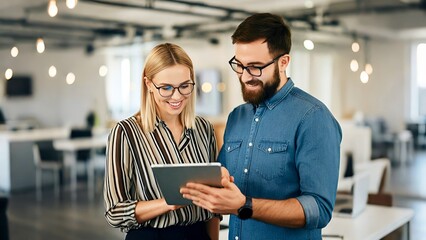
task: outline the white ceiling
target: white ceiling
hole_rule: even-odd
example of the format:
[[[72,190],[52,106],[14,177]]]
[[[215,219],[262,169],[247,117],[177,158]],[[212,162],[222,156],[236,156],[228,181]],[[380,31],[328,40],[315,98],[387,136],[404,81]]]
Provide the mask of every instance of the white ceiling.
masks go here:
[[[183,0],[179,1],[159,0],[80,0],[76,8],[70,11],[65,5],[65,0],[57,0],[59,11],[58,15],[52,19],[47,13],[48,0],[16,0],[10,1],[2,0],[0,4],[0,47],[8,47],[11,43],[31,41],[40,36],[61,46],[85,45],[97,42],[107,43],[112,38],[122,38],[124,43],[134,41],[135,37],[144,38],[204,37],[208,38],[214,36],[217,32],[230,31],[243,19],[254,12],[271,12],[285,16],[293,28],[305,31],[331,32],[345,34],[351,34],[355,33],[371,37],[400,38],[426,38],[426,10],[418,7],[422,4],[426,5],[425,0],[312,0],[314,8],[305,8],[305,0]]]

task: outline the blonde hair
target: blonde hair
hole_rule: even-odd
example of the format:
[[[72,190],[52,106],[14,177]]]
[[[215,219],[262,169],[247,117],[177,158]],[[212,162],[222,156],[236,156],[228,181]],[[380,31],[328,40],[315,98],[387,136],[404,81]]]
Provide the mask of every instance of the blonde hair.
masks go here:
[[[185,51],[180,46],[170,43],[164,43],[158,45],[152,49],[146,59],[143,71],[141,85],[141,105],[140,112],[135,115],[139,115],[143,131],[148,132],[154,131],[157,114],[158,116],[155,101],[153,95],[148,92],[148,88],[145,82],[145,77],[150,80],[152,80],[156,74],[167,68],[177,65],[182,65],[189,68],[191,80],[195,81],[195,76],[192,61]],[[189,96],[187,104],[179,116],[184,128],[195,128],[195,102],[196,96],[195,91]]]

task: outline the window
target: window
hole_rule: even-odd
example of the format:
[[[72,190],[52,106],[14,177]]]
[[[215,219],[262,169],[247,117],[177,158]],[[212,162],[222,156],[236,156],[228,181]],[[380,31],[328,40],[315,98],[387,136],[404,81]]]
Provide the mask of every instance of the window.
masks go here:
[[[150,50],[152,46],[147,46],[134,46],[110,49],[107,55],[107,63],[109,71],[107,77],[106,92],[108,107],[111,119],[116,121],[130,117],[139,111],[140,107],[141,79],[143,67],[143,60],[145,57],[146,53],[145,49]]]
[[[413,49],[413,56],[412,75],[413,73],[411,92],[411,116],[412,120],[418,120],[426,118],[426,104],[424,104],[426,101],[426,69],[423,67],[426,66],[426,43],[415,43]]]

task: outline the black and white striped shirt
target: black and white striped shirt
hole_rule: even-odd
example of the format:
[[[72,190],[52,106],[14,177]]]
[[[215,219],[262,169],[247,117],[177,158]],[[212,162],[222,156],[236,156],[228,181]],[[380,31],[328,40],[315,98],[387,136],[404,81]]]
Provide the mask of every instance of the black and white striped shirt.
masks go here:
[[[196,117],[195,124],[195,129],[185,129],[178,144],[174,141],[172,133],[163,122],[157,118],[154,131],[147,133],[143,132],[135,117],[131,117],[117,123],[111,131],[108,139],[105,180],[104,185],[105,216],[109,224],[126,232],[132,229],[149,226],[156,228],[162,228],[175,225],[188,225],[200,221],[205,221],[213,217],[210,212],[194,205],[190,205],[167,213],[142,223],[138,223],[135,217],[135,209],[137,201],[146,201],[163,198],[153,175],[151,164],[187,163],[210,162],[216,161],[217,153],[216,141],[212,124],[200,117]]]

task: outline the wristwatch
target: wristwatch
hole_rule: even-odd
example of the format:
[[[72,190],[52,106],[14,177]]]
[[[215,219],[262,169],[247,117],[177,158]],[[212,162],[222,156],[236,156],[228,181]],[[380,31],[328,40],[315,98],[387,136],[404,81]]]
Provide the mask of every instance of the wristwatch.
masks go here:
[[[246,201],[244,205],[242,207],[238,209],[238,215],[237,215],[241,220],[245,220],[251,218],[253,213],[252,204],[252,198],[247,196],[246,197]]]

